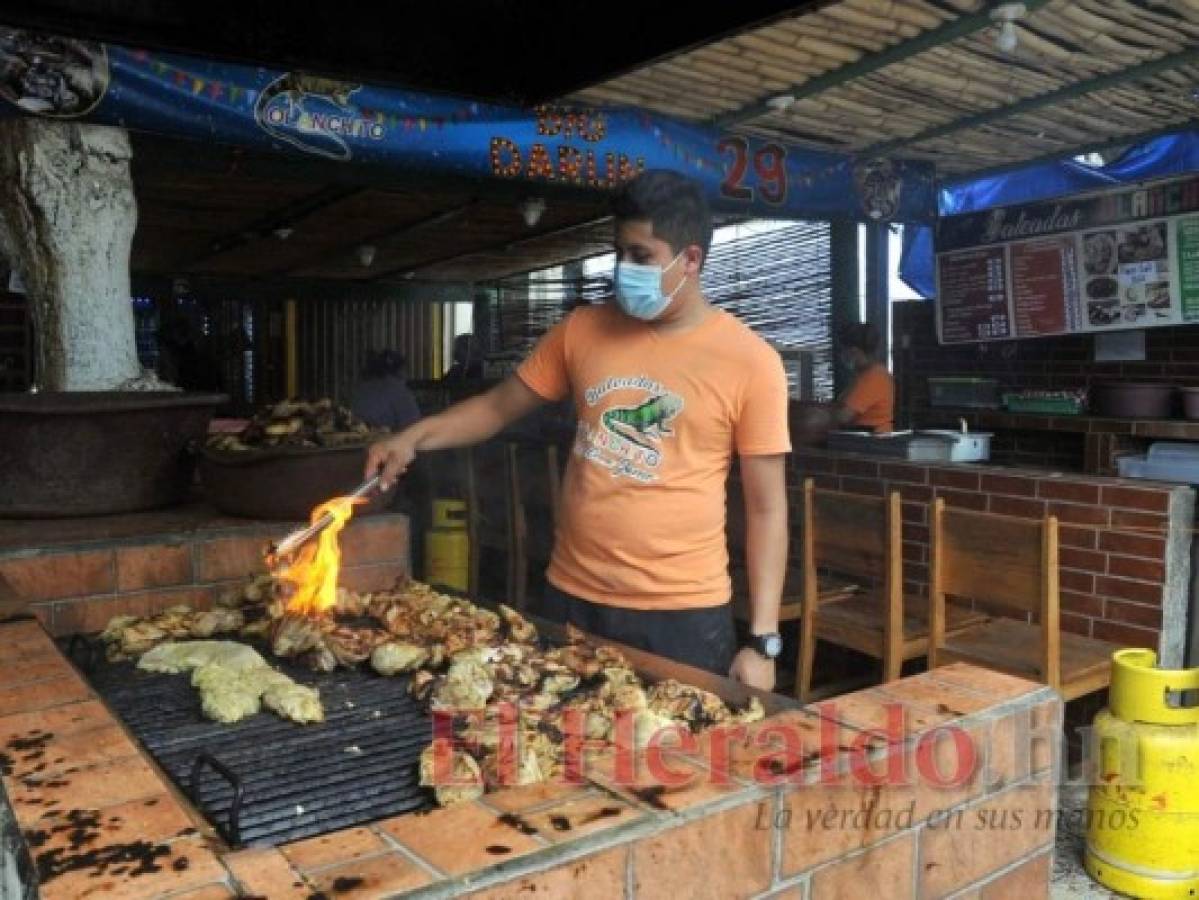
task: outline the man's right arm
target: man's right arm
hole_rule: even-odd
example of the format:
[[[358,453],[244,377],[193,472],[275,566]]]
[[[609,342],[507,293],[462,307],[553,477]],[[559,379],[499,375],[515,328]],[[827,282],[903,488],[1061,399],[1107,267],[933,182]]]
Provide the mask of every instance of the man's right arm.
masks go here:
[[[407,470],[418,453],[469,446],[488,440],[507,426],[532,412],[546,401],[516,376],[511,376],[499,385],[485,393],[458,403],[443,412],[420,421],[401,432],[370,446],[365,472],[368,477],[380,472],[385,489]]]

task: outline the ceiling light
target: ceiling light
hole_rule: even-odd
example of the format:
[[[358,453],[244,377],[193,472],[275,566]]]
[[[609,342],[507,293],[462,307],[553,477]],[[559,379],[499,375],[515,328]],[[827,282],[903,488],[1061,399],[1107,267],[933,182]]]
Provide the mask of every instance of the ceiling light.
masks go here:
[[[991,19],[1000,24],[999,30],[996,36],[996,48],[1002,52],[1009,54],[1015,51],[1018,45],[1018,34],[1014,23],[1026,15],[1027,9],[1024,3],[1019,2],[1001,4],[990,12]]]
[[[525,200],[519,205],[519,210],[527,227],[532,228],[536,226],[540,220],[546,209],[546,204],[544,200],[538,197]]]
[[[789,94],[784,94],[768,99],[765,104],[776,112],[784,112],[794,105],[797,101],[793,95]]]
[[[365,268],[369,268],[373,263],[376,253],[376,247],[373,245],[365,244],[358,247],[356,253],[359,263]]]
[[[294,228],[283,226],[274,229],[273,234],[278,240],[287,240],[294,232]]]

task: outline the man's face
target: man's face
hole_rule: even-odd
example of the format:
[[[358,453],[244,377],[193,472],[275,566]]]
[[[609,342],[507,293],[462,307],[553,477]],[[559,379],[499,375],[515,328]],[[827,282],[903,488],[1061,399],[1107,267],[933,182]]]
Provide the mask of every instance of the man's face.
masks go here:
[[[679,287],[686,278],[698,279],[703,253],[697,245],[691,245],[683,249],[681,255],[673,249],[669,243],[654,236],[652,224],[649,220],[621,220],[616,223],[614,246],[617,263],[629,263],[660,266],[664,271],[661,288],[664,294],[674,294],[674,300],[660,318],[666,318],[680,304]]]

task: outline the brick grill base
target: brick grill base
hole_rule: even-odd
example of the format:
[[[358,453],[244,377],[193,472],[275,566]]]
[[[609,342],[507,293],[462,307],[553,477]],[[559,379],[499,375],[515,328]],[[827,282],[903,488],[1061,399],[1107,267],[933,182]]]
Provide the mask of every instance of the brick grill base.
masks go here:
[[[749,729],[744,744],[733,741],[727,783],[718,783],[707,764],[720,757],[707,740],[693,753],[669,753],[664,760],[684,783],[661,794],[650,793],[648,775],[634,786],[614,783],[609,760],[596,760],[583,783],[506,789],[467,804],[419,816],[400,817],[275,848],[225,852],[209,828],[145,759],[35,621],[0,625],[0,747],[6,756],[3,790],[34,858],[44,862],[83,852],[101,860],[114,846],[140,840],[149,863],[85,864],[41,883],[44,900],[88,895],[209,900],[255,895],[272,898],[421,896],[625,898],[840,897],[1046,897],[1054,833],[1061,706],[1055,694],[1042,686],[959,664],[769,719]],[[919,777],[874,784],[891,763],[950,773],[956,758],[945,728],[966,736],[978,759],[972,775],[949,788]],[[781,752],[783,735],[798,736],[809,751],[823,735],[828,754],[778,784],[753,779],[756,766]],[[72,851],[71,816],[89,815],[100,829],[100,839]],[[786,783],[812,777],[822,765],[838,775],[826,784]],[[869,767],[850,779],[844,769],[869,759]],[[854,754],[869,743],[871,755]]]
[[[297,526],[293,523],[265,522],[220,517],[202,504],[165,511],[105,518],[17,522],[0,520],[0,579],[20,596],[33,602],[32,610],[53,636],[100,631],[114,615],[149,615],[182,603],[201,610],[210,607],[222,592],[264,572],[263,551],[270,541],[279,539]],[[358,591],[386,589],[410,570],[408,518],[397,513],[354,519],[346,526],[341,584]]]

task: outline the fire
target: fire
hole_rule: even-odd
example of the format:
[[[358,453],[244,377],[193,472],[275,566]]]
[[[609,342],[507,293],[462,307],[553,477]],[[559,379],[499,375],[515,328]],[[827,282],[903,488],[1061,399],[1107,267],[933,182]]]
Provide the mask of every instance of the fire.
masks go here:
[[[301,547],[290,564],[282,564],[275,576],[294,586],[294,592],[288,601],[286,611],[293,614],[317,617],[325,615],[336,606],[336,595],[341,556],[338,536],[352,515],[353,506],[366,501],[359,498],[339,497],[322,504],[313,510],[310,521],[314,524],[328,513],[334,521],[318,535],[315,541]]]

